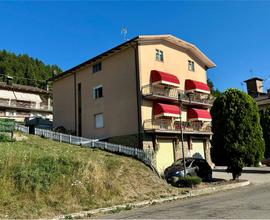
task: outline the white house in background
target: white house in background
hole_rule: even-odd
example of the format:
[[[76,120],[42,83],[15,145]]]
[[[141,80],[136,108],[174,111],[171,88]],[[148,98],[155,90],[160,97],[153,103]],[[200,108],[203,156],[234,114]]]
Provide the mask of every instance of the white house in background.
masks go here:
[[[17,121],[23,121],[27,118],[35,117],[38,116],[43,118],[47,118],[52,120],[52,109],[51,92],[35,87],[16,84],[12,84],[11,82],[0,82],[0,118],[7,118],[14,119]]]

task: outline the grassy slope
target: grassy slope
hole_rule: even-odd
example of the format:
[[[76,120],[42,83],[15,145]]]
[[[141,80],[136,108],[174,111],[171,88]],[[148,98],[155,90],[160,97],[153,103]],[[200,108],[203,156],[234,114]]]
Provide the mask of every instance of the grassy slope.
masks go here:
[[[147,167],[137,160],[127,157],[113,154],[95,149],[82,148],[71,145],[56,142],[29,135],[27,140],[10,143],[0,143],[0,218],[21,218],[50,217],[61,214],[76,212],[82,210],[87,210],[98,207],[104,207],[116,204],[138,200],[160,197],[173,193],[177,193],[177,190],[170,187],[161,180]]]

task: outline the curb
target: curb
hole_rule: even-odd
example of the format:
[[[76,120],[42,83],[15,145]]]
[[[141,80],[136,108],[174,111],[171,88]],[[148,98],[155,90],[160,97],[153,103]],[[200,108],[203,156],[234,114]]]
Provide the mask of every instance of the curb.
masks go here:
[[[128,203],[104,208],[100,208],[87,211],[81,211],[81,212],[64,215],[59,216],[52,219],[52,220],[56,220],[70,218],[83,218],[90,217],[93,215],[100,213],[105,213],[117,210],[128,210],[132,208],[137,208],[149,205],[157,204],[165,202],[174,201],[174,200],[183,199],[196,196],[209,194],[211,193],[223,191],[231,189],[233,189],[246,186],[250,184],[251,183],[247,180],[235,183],[231,183],[226,185],[212,187],[208,187],[203,189],[194,189],[183,195],[171,196],[164,198],[149,200],[142,201],[140,202]]]

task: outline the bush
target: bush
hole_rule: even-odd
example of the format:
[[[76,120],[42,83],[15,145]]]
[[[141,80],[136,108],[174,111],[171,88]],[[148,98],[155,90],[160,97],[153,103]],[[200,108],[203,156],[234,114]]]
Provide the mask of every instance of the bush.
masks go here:
[[[178,181],[178,185],[182,187],[192,187],[197,185],[201,183],[202,181],[202,179],[200,177],[196,176],[188,176],[184,177],[180,177]]]
[[[10,142],[14,140],[10,138],[7,134],[1,133],[0,136],[0,142]]]
[[[213,162],[218,165],[224,165],[228,166],[227,171],[232,173],[234,179],[238,179],[244,166],[257,166],[263,157],[265,149],[262,130],[260,123],[258,107],[252,97],[243,92],[236,89],[229,89],[214,101],[211,111],[212,119],[212,130],[213,134],[212,143],[211,154]]]

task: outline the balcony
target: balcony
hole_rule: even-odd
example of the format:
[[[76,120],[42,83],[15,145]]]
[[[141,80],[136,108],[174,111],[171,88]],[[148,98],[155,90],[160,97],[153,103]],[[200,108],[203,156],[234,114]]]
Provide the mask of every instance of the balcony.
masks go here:
[[[207,94],[195,92],[187,94],[183,91],[179,91],[180,95],[180,98],[183,104],[186,105],[201,106],[210,107],[212,106],[215,99],[215,97],[210,94]]]
[[[148,119],[150,120],[145,120],[143,124],[144,130],[147,132],[168,133],[180,133],[180,121],[176,121],[165,119]],[[203,122],[197,121],[195,122],[182,122],[183,133],[188,134],[206,134],[210,135],[212,134],[211,129],[211,123],[209,122]]]
[[[178,100],[178,90],[174,88],[164,87],[159,86],[150,84],[142,87],[142,95],[146,98],[153,100],[168,100],[177,102]]]
[[[152,100],[165,100],[174,102],[178,102],[180,96],[180,99],[184,105],[201,106],[210,107],[212,106],[215,99],[211,94],[202,93],[196,92],[190,93],[188,94],[181,90],[175,88],[163,87],[155,85],[150,84],[142,87],[142,95],[146,98]]]
[[[52,112],[52,108],[53,107],[42,104],[38,105],[36,103],[26,102],[19,101],[15,100],[2,100],[4,99],[0,100],[0,107],[2,107],[12,109],[25,110],[30,111],[47,112]]]

